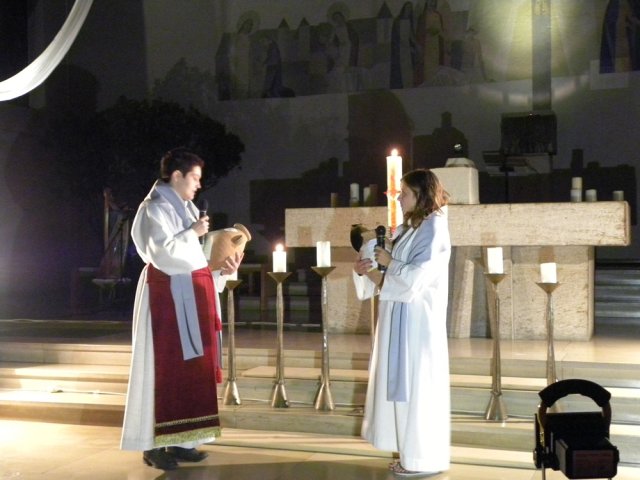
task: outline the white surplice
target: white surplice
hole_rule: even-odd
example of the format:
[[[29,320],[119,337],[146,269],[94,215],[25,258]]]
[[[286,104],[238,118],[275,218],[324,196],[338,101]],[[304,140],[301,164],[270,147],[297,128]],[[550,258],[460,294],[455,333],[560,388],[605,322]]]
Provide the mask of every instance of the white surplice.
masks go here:
[[[388,267],[380,293],[378,321],[370,366],[362,436],[378,449],[399,452],[402,466],[411,471],[436,472],[448,470],[450,462],[450,399],[449,366],[446,320],[448,296],[449,259],[451,250],[446,206],[441,212],[432,213],[417,229],[409,228],[403,234],[400,226],[392,252],[392,261]],[[388,401],[387,393],[392,311],[396,302],[405,302],[408,309],[407,323],[408,331],[406,349],[408,356],[408,402]],[[377,288],[368,277],[353,273],[354,281],[359,299],[371,298]],[[418,260],[415,252],[417,245],[427,245]]]
[[[154,409],[154,350],[147,278],[147,266],[145,266],[138,281],[133,312],[132,356],[121,443],[121,449],[142,451],[156,448],[154,441],[155,414]],[[180,218],[173,205],[160,196],[152,196],[153,190],[140,206],[132,225],[131,235],[138,252],[145,264],[150,263],[163,272],[169,275],[185,274],[206,267],[208,263],[197,235],[194,229],[179,227]],[[217,293],[225,288],[226,278],[217,271],[212,274]],[[191,448],[203,443],[214,441],[214,437],[178,445],[187,448]],[[198,212],[190,201],[184,204],[195,223]],[[220,302],[216,301],[217,312],[221,319]]]

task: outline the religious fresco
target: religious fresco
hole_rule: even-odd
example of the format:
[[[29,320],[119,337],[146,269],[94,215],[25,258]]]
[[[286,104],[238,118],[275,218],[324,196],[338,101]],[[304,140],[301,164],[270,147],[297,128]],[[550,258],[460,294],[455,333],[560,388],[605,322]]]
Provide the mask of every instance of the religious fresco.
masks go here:
[[[385,89],[396,89],[463,85],[496,81],[531,79],[531,25],[532,5],[551,13],[553,59],[551,66],[554,75],[563,76],[585,73],[592,61],[599,63],[599,74],[640,70],[640,0],[595,0],[588,11],[580,2],[553,2],[549,0],[496,2],[491,0],[464,1],[448,0],[418,0],[401,3],[381,2],[375,16],[361,19],[352,14],[347,2],[337,1],[327,8],[325,21],[312,24],[304,17],[293,26],[287,18],[281,18],[276,27],[261,25],[260,13],[254,10],[245,11],[237,20],[234,31],[224,33],[215,52],[217,100],[238,100],[250,98],[278,98],[321,94],[358,92]],[[586,22],[591,25],[576,37],[576,27]]]
[[[406,1],[395,16],[384,1],[374,18],[352,18],[348,6],[342,2],[335,3],[327,10],[327,21],[312,26],[305,18],[294,30],[284,18],[275,29],[260,28],[260,15],[254,11],[245,12],[238,20],[235,32],[223,34],[216,53],[216,74],[219,100],[285,97],[331,93],[344,93],[380,89],[393,89],[441,85],[456,85],[486,80],[482,59],[482,50],[475,28],[467,27],[468,11],[451,11],[446,1],[429,0],[420,7],[414,2]]]
[[[640,0],[609,0],[604,14],[600,55],[600,73],[623,72],[633,70],[640,70]]]

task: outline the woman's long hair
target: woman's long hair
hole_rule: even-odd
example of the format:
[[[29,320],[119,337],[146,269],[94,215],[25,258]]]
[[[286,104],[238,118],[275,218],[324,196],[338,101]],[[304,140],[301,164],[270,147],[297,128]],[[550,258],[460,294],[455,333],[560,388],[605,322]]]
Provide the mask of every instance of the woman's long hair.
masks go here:
[[[416,197],[416,205],[413,211],[404,213],[404,224],[417,228],[427,216],[434,212],[439,212],[443,206],[448,205],[449,195],[435,174],[427,169],[416,169],[404,174],[401,180],[406,186],[412,190]]]

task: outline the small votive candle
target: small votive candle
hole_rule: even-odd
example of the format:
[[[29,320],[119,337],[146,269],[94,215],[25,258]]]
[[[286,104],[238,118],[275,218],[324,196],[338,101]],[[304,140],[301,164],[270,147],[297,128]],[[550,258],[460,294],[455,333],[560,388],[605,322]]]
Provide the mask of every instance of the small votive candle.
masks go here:
[[[540,263],[541,283],[557,283],[556,263],[552,262],[548,263]]]
[[[570,196],[571,203],[572,202],[582,202],[582,190],[580,189],[571,189]]]
[[[372,204],[371,201],[371,191],[369,186],[363,188],[363,202],[365,206],[368,206]]]
[[[337,208],[339,203],[339,197],[337,192],[332,192],[330,196],[330,206],[333,208]]]
[[[597,201],[597,190],[593,189],[590,189],[585,191],[585,200],[588,202],[593,202]]]
[[[583,186],[582,181],[582,177],[572,177],[571,184],[571,189],[577,189],[582,190]]]
[[[286,272],[286,253],[282,244],[277,244],[273,253],[273,272]]]
[[[359,206],[360,202],[360,188],[358,183],[354,183],[350,184],[350,205],[353,206]]]
[[[491,247],[487,249],[487,272],[491,274],[503,274],[503,260],[502,247]]]
[[[613,191],[613,201],[624,201],[624,191],[620,190],[615,190],[617,191]]]
[[[315,266],[322,267],[326,267],[331,266],[331,258],[330,241],[318,241],[316,245],[316,251],[317,265]]]

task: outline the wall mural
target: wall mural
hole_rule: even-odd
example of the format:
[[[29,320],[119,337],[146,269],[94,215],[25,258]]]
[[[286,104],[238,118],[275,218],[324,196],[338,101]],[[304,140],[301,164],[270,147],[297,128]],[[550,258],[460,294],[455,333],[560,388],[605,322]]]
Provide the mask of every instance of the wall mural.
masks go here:
[[[609,0],[604,15],[600,55],[600,73],[606,73],[621,72],[633,70],[640,70],[640,0]]]
[[[291,29],[284,18],[276,29],[260,29],[259,13],[252,11],[244,13],[238,21],[236,32],[223,35],[216,54],[216,71],[219,100],[283,97],[329,93],[341,93],[367,90],[442,85],[454,85],[486,80],[482,60],[482,50],[475,30],[467,27],[468,11],[451,12],[448,8],[439,10],[437,0],[428,0],[420,10],[411,1],[405,2],[396,17],[384,2],[375,18],[351,18],[348,7],[342,2],[335,3],[328,9],[326,22],[311,26],[304,18],[295,29]]]
[[[420,0],[416,2],[406,1],[395,15],[384,1],[374,18],[353,18],[345,2],[336,2],[328,8],[325,22],[312,25],[304,18],[293,29],[284,17],[276,28],[260,28],[260,14],[255,11],[247,11],[238,19],[235,32],[224,33],[216,51],[217,99],[222,100],[287,97],[333,93],[346,93],[370,90],[455,85],[492,81],[487,77],[483,57],[490,53],[499,56],[499,52],[483,52],[482,33],[470,22],[471,12],[467,10],[452,10],[448,2],[441,0]],[[640,0],[607,0],[602,9],[600,44],[600,73],[621,72],[640,69]],[[563,10],[559,7],[557,14],[562,15]],[[526,3],[519,7],[527,10]]]

